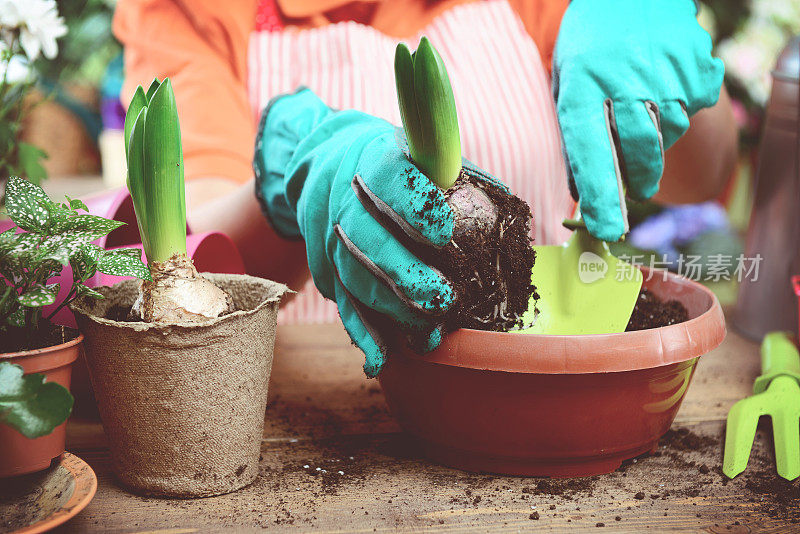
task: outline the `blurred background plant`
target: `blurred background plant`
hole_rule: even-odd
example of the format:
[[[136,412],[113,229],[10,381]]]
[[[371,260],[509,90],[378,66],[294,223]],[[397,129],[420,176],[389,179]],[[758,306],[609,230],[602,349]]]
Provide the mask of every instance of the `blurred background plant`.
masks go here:
[[[762,126],[772,83],[771,76],[778,55],[791,37],[800,33],[800,0],[700,0],[699,21],[712,37],[715,55],[723,59],[726,68],[725,84],[731,98],[740,138],[740,154],[739,163],[727,189],[717,200],[692,206],[662,206],[652,202],[629,205],[632,231],[627,240],[611,246],[614,253],[642,264],[686,273],[687,257],[695,260],[693,273],[714,290],[724,305],[735,301],[738,288],[737,260],[743,253],[743,235],[749,222],[753,191],[753,181]]]
[[[22,175],[37,183],[46,175],[55,176],[98,175],[101,168],[99,147],[102,143],[105,116],[111,117],[112,129],[124,114],[119,98],[122,74],[122,47],[113,36],[111,26],[116,0],[0,0],[0,25],[3,29],[1,49],[3,71],[7,71],[10,83],[1,90],[3,96],[0,120],[0,160],[10,164],[0,166],[0,180],[12,174]],[[51,44],[38,46],[39,53],[33,55],[34,49],[25,50],[20,41],[25,32]],[[9,50],[11,41],[17,34],[14,52]],[[92,190],[88,183],[85,191]]]
[[[15,175],[24,176],[36,184],[47,176],[42,161],[47,154],[35,145],[21,140],[22,127],[24,116],[29,110],[26,99],[37,82],[36,69],[31,65],[41,56],[53,60],[58,52],[57,39],[68,33],[63,19],[58,14],[56,3],[52,0],[0,0],[0,69],[2,73],[0,80],[0,180]]]
[[[739,124],[743,151],[757,145],[760,135],[760,128],[771,86],[771,73],[778,55],[791,37],[800,33],[800,1],[754,0],[704,0],[701,10],[701,21],[714,39],[716,54],[726,63],[726,85],[733,101],[737,120]]]
[[[55,83],[79,82],[99,87],[102,81],[109,63],[121,53],[122,47],[112,34],[111,26],[116,0],[58,0],[58,9],[66,24],[68,30],[65,38],[61,40],[58,58],[42,58],[37,62],[36,67],[42,79]]]

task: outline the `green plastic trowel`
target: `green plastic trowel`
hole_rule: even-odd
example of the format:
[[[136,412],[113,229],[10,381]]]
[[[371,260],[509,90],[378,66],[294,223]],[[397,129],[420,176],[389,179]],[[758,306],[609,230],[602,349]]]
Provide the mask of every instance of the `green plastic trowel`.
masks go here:
[[[530,326],[515,331],[519,333],[563,335],[595,334],[623,332],[627,326],[642,286],[642,273],[638,268],[613,256],[606,242],[593,238],[581,220],[565,220],[564,225],[574,231],[571,237],[563,246],[534,246],[537,258],[531,275],[539,296],[538,300],[532,298],[528,311],[523,316],[523,323]]]
[[[800,432],[798,425],[800,418],[800,356],[790,334],[783,332],[770,332],[765,337],[761,345],[762,375],[755,380],[753,388],[754,395],[739,401],[733,406],[728,414],[723,463],[723,473],[731,479],[743,471],[747,465],[760,416],[769,415],[772,420],[777,471],[780,476],[790,481],[800,477]]]

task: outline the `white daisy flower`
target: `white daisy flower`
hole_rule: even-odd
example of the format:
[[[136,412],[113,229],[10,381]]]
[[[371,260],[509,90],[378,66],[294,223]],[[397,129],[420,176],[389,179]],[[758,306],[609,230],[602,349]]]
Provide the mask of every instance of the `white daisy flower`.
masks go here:
[[[33,73],[28,60],[25,56],[18,54],[12,56],[7,61],[0,60],[0,81],[5,80],[7,83],[12,85],[29,81]],[[0,40],[0,56],[8,47]]]
[[[32,61],[39,57],[40,53],[50,59],[54,58],[58,51],[57,39],[68,32],[63,18],[59,16],[55,0],[0,0],[0,26],[3,30],[3,35],[8,35],[9,30],[18,30],[20,45],[28,58]]]

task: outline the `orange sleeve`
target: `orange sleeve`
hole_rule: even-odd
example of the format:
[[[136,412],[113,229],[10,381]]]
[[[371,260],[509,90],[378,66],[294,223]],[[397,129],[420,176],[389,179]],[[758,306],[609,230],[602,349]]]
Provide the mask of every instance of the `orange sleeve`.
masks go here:
[[[137,85],[142,84],[146,89],[153,77],[170,77],[174,87],[181,125],[186,179],[202,176],[220,176],[242,183],[252,177],[251,164],[256,125],[247,97],[247,45],[254,25],[257,0],[226,0],[222,9],[219,0],[119,0],[113,22],[114,35],[123,43],[126,75],[122,96],[123,102],[127,105]]]
[[[570,0],[508,0],[522,21],[527,31],[537,44],[543,64],[549,73],[552,69],[552,57],[562,18]]]

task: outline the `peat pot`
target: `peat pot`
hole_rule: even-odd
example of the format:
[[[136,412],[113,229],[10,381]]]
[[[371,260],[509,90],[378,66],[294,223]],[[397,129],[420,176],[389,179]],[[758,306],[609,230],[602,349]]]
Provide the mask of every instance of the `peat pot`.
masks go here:
[[[64,453],[66,421],[54,429],[50,434],[33,439],[27,438],[17,431],[6,425],[0,424],[0,478],[35,472],[48,468],[52,460]],[[69,389],[71,380],[72,367],[80,352],[83,336],[79,333],[64,343],[41,349],[21,352],[0,354],[0,361],[6,361],[21,366],[26,374],[39,373],[44,374],[47,382],[55,382]],[[75,334],[75,330],[66,330]]]
[[[689,321],[651,330],[601,335],[531,335],[462,329],[447,335],[437,350],[422,357],[405,348],[391,354],[379,378],[391,411],[408,434],[418,442],[423,453],[436,462],[466,470],[529,476],[573,477],[608,473],[618,468],[622,461],[655,449],[661,436],[669,429],[685,395],[699,357],[721,344],[726,332],[722,309],[713,293],[699,284],[670,273],[655,272],[649,281],[649,271],[644,268],[645,286],[662,299],[677,299],[688,309]]]
[[[256,479],[272,360],[279,300],[288,289],[281,284],[244,275],[203,273],[206,277],[231,295],[237,311],[202,323],[169,325],[119,321],[121,309],[126,314],[137,295],[139,282],[134,280],[97,288],[106,298],[99,300],[81,299],[71,306],[85,338],[86,358],[104,429],[110,445],[113,469],[119,481],[128,488],[142,494],[178,497],[198,497],[222,494],[240,489]]]

